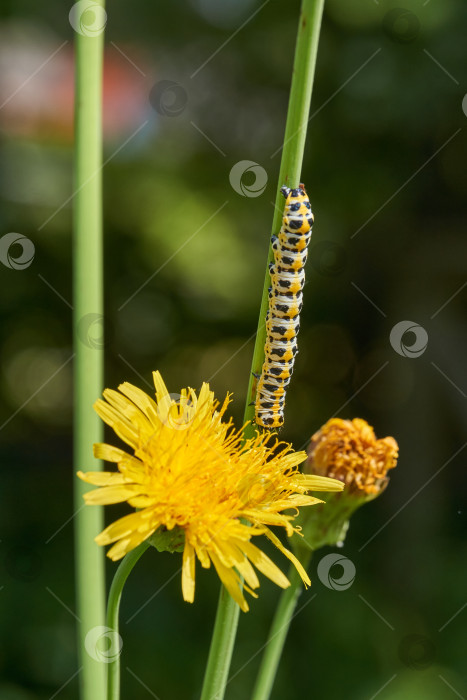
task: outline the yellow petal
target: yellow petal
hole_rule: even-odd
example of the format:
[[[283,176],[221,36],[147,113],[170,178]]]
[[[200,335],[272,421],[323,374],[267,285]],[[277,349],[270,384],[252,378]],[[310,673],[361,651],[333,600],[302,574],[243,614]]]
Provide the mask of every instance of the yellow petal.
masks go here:
[[[128,481],[125,476],[118,472],[108,472],[104,471],[96,472],[88,472],[84,473],[81,471],[77,471],[77,476],[82,480],[88,483],[98,486],[105,486],[121,484],[126,484]]]
[[[289,496],[285,499],[279,500],[275,500],[271,505],[275,511],[280,511],[289,509],[301,507],[314,505],[326,502],[321,499],[316,498],[308,495],[297,494]]]
[[[117,561],[125,556],[131,549],[131,539],[130,537],[120,540],[112,547],[111,547],[107,553],[107,556],[113,561]]]
[[[149,531],[154,531],[157,527],[159,523],[153,521],[149,522],[147,514],[143,511],[139,511],[125,516],[111,524],[100,533],[94,540],[100,545],[106,545],[123,538],[128,537],[134,532],[142,533],[146,533],[143,538],[147,537]]]
[[[300,480],[304,482],[308,490],[323,491],[342,491],[345,486],[343,482],[332,478],[314,475],[299,475],[303,478]]]
[[[293,520],[294,516],[292,516],[264,511],[257,509],[253,510],[248,510],[242,511],[242,516],[248,519],[250,519],[255,523],[263,523],[261,524],[285,527],[286,531],[289,536],[293,535],[294,530],[289,521]]]
[[[293,516],[285,515],[279,513],[275,513],[261,510],[259,509],[246,509],[242,511],[242,515],[249,520],[250,518],[256,522],[263,522],[266,524],[284,526],[284,521],[287,521],[293,519]]]
[[[107,401],[115,410],[119,412],[121,418],[123,418],[136,428],[139,435],[142,435],[147,438],[153,431],[153,427],[151,423],[142,411],[131,401],[125,396],[119,392],[109,389],[104,389],[103,396]]]
[[[140,509],[149,507],[154,506],[157,502],[155,498],[150,496],[142,495],[138,495],[128,499],[128,502],[132,507]]]
[[[87,504],[98,505],[106,505],[124,502],[133,496],[140,495],[142,486],[135,484],[125,484],[113,486],[105,486],[87,493],[83,496]]]
[[[118,542],[108,551],[107,556],[114,561],[121,559],[124,556],[130,551],[134,549],[152,534],[153,534],[154,530],[150,530],[150,531],[142,533],[135,532],[130,536]]]
[[[294,555],[294,554],[285,548],[282,543],[279,539],[271,530],[267,529],[265,533],[266,535],[285,556],[293,563],[306,587],[312,584],[305,570],[302,565],[299,561]]]
[[[268,556],[251,542],[242,542],[240,546],[248,557],[253,563],[257,569],[271,580],[282,588],[286,588],[290,586],[290,581]]]
[[[197,407],[197,412],[203,412],[210,411],[214,403],[214,393],[210,389],[209,384],[203,382],[196,405]],[[195,391],[191,390],[192,397],[196,397]]]
[[[228,566],[227,562],[230,558],[231,564],[229,565],[234,565],[238,571],[243,577],[248,585],[253,589],[259,587],[259,581],[253,568],[241,548],[237,546],[234,542],[224,541],[217,544],[216,551],[223,564]],[[226,562],[223,558],[223,555],[228,560]]]
[[[255,598],[257,598],[259,597],[257,593],[253,590],[246,584],[244,582],[243,587],[245,591],[246,591]]]
[[[256,574],[253,568],[248,559],[244,558],[235,565],[237,570],[244,579],[247,585],[245,588],[248,586],[250,587],[249,592],[252,593],[250,589],[254,589],[260,587],[260,583]]]
[[[114,446],[103,443],[95,443],[93,446],[93,453],[96,458],[106,461],[118,463],[119,462],[130,457],[126,452]]]
[[[162,377],[159,371],[155,371],[153,374],[153,379],[156,391],[157,405],[165,398],[170,395],[165,384],[162,379]]]
[[[121,439],[135,449],[138,444],[138,432],[130,421],[126,420],[118,411],[104,401],[100,399],[94,403],[94,408],[103,421],[109,425]]]
[[[158,416],[157,405],[155,401],[143,391],[137,387],[127,382],[125,382],[119,386],[119,391],[126,396],[142,411],[143,411],[152,423],[159,423]]]
[[[208,554],[204,546],[196,546],[195,548],[196,554],[198,557],[203,568],[210,568],[210,566],[211,562]]]
[[[211,551],[211,558],[218,574],[223,584],[234,600],[244,612],[248,611],[249,607],[245,599],[242,594],[238,577],[232,569],[224,566],[216,555]]]
[[[193,546],[186,540],[183,554],[182,577],[182,587],[183,597],[186,602],[194,602],[195,584],[195,554]]]
[[[144,472],[144,466],[141,461],[137,459],[133,456],[122,450],[113,446],[102,443],[95,443],[93,446],[93,451],[95,458],[103,460],[118,463],[118,468],[131,482],[132,478],[132,475],[137,475]]]

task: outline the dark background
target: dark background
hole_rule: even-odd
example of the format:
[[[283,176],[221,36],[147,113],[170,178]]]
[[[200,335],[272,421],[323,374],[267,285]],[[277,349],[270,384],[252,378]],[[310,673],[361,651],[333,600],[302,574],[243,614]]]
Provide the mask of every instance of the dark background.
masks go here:
[[[466,580],[466,331],[462,319],[466,304],[465,184],[466,110],[465,46],[467,7],[461,0],[401,0],[401,5],[375,0],[327,0],[302,178],[307,185],[317,220],[310,249],[300,345],[282,436],[299,448],[332,415],[367,418],[379,436],[394,435],[400,444],[400,461],[385,495],[355,514],[342,554],[356,565],[356,581],[343,592],[325,587],[316,574],[316,563],[331,550],[318,553],[312,566],[313,587],[299,601],[308,604],[293,622],[273,697],[439,700],[467,697],[465,670]],[[153,369],[160,369],[172,393],[208,379],[219,398],[233,390],[232,416],[241,423],[278,175],[285,121],[299,2],[216,0],[157,2],[109,3],[106,33],[104,213],[105,219],[106,386],[115,387],[125,379],[145,388]],[[34,242],[36,258],[22,271],[1,264],[0,328],[2,477],[0,512],[1,699],[10,700],[77,698],[73,568],[72,514],[71,355],[71,210],[72,180],[72,138],[73,34],[64,3],[21,1],[2,4],[0,32],[1,130],[0,235],[17,231]],[[122,606],[123,698],[198,698],[217,599],[218,581],[214,573],[199,570],[195,605],[183,603],[178,575],[131,622],[125,623],[179,568],[179,556],[147,552],[128,584]],[[278,589],[263,578],[259,599],[242,616],[227,697],[245,699],[252,685]],[[416,337],[408,331],[395,351],[389,340],[391,328],[405,319],[427,330],[428,344],[418,357],[403,356]],[[253,173],[243,175],[244,197],[228,182],[232,166],[243,159],[255,162],[267,173],[267,188],[255,197]],[[99,326],[90,326],[88,342],[99,343]],[[114,520],[120,510],[112,505],[106,515]],[[174,94],[161,80],[179,84]],[[116,566],[108,562],[109,580]]]

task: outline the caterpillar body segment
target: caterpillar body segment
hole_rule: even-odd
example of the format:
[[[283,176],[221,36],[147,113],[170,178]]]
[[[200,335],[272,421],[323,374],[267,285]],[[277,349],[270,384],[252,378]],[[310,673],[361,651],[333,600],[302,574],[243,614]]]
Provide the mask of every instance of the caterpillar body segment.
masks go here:
[[[269,336],[275,340],[293,340],[297,335],[299,331],[300,325],[295,319],[284,319],[279,317],[275,317],[266,322],[266,329]]]
[[[287,293],[287,292],[295,294],[302,291],[305,281],[305,277],[303,269],[301,270],[293,271],[272,265],[269,270],[271,278],[271,284],[270,291],[277,290],[283,290],[282,293]]]
[[[283,186],[280,191],[286,199],[280,233],[270,239],[275,261],[268,266],[272,285],[269,289],[269,308],[266,319],[266,331],[265,358],[258,383],[255,404],[255,416],[256,424],[266,429],[273,429],[281,427],[284,421],[284,410],[286,391],[292,376],[295,357],[298,351],[297,338],[300,326],[299,315],[303,305],[302,292],[305,282],[304,268],[307,258],[307,249],[311,236],[311,229],[314,219],[309,200],[302,184],[299,188],[293,189]]]
[[[284,363],[292,361],[298,351],[297,342],[295,341],[279,341],[275,340],[269,342],[270,347],[266,353],[265,360],[265,364],[268,363],[268,366],[263,368],[262,376],[268,373],[268,367],[270,362],[278,362]]]
[[[309,243],[311,237],[311,233],[308,235],[302,235],[295,233],[286,232],[281,230],[278,235],[279,243],[281,247],[284,252],[295,251],[301,252],[305,250]]]
[[[276,316],[292,319],[296,319],[298,317],[302,307],[302,303],[297,301],[296,296],[292,298],[284,297],[271,297],[270,302],[272,310]]]
[[[303,269],[307,259],[307,250],[290,250],[282,247],[278,236],[273,236],[271,239],[271,244],[274,254],[274,258],[278,268],[288,269],[298,271]]]

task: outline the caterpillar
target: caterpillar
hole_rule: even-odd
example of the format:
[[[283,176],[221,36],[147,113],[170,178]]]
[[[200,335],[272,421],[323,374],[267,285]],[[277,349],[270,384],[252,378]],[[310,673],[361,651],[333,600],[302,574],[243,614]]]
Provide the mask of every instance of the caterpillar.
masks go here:
[[[286,389],[291,381],[295,357],[298,351],[297,338],[300,326],[299,314],[302,308],[302,292],[305,281],[304,267],[307,259],[307,247],[309,243],[314,219],[309,200],[303,185],[295,189],[284,186],[279,189],[286,200],[280,233],[270,239],[275,260],[268,266],[272,284],[269,289],[269,304],[266,319],[266,329],[265,358],[258,381],[255,405],[255,423],[268,430],[283,426]]]

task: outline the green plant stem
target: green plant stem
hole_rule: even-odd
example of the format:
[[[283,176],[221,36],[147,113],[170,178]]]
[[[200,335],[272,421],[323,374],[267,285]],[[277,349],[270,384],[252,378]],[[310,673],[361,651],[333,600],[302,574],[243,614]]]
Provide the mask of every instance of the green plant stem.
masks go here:
[[[287,121],[279,178],[279,187],[283,185],[297,187],[299,183],[307,130],[321,24],[325,0],[302,0]],[[295,567],[291,567],[289,575],[291,586],[282,592],[273,620],[251,700],[267,700],[270,696],[286,637],[303,584]],[[268,289],[270,285],[269,262],[273,260],[273,254],[270,246],[266,270],[261,307],[252,365],[252,370],[247,395],[247,409],[245,413],[245,420],[254,421],[254,406],[248,405],[254,401],[256,390],[256,380],[254,374],[260,375],[264,357],[264,347],[266,335],[265,320],[268,304]],[[282,224],[283,199],[278,187],[272,230],[273,235],[278,233]],[[301,556],[302,563],[306,568],[311,558],[311,552],[307,552]],[[254,428],[251,422],[247,427],[248,434],[253,434]]]
[[[121,640],[119,634],[119,611],[121,598],[123,587],[130,573],[137,562],[150,545],[149,541],[145,541],[125,556],[118,568],[114,576],[109,593],[107,609],[107,626],[112,629],[109,648],[115,652],[107,665],[107,700],[119,700],[120,696],[120,660]]]
[[[290,587],[282,592],[270,629],[251,700],[268,700],[272,689],[285,642],[299,597],[303,589],[303,583],[295,567],[291,566],[288,576],[291,583]],[[307,567],[311,558],[311,553],[301,558],[302,564]]]
[[[324,0],[303,0],[300,16],[286,126],[275,206],[275,210],[272,227],[272,235],[277,234],[281,228],[284,205],[284,200],[280,190],[281,185],[299,187],[310,107]],[[255,400],[257,380],[254,375],[260,375],[264,359],[264,348],[266,336],[265,320],[268,307],[268,289],[270,285],[269,263],[273,260],[273,253],[270,246],[269,251],[258,324],[246,402],[245,421],[251,421],[245,432],[246,437],[253,437],[255,430],[253,423],[255,409],[251,403]]]
[[[102,423],[91,406],[103,390],[103,352],[100,343],[90,342],[86,332],[94,319],[103,317],[101,176],[102,160],[102,135],[101,112],[103,35],[87,37],[77,32],[75,44],[75,146],[73,220],[74,236],[73,245],[74,311],[73,318],[75,362],[74,367],[74,470],[96,470],[101,467],[92,455],[92,443],[102,441],[103,435]],[[93,540],[103,528],[103,508],[96,506],[84,508],[82,494],[90,488],[75,477],[74,489],[75,531],[75,562],[80,660],[82,668],[80,676],[80,696],[82,700],[94,700],[105,697],[105,667],[85,652],[85,637],[92,628],[103,625],[105,620],[105,583],[104,552]]]
[[[279,191],[281,185],[299,186],[306,135],[319,36],[324,0],[303,0],[299,22],[292,81],[279,177],[279,183],[272,229],[273,234],[280,230],[283,210],[283,198]],[[225,691],[238,622],[239,609],[225,589],[221,587],[215,625],[203,687],[201,700],[222,700]],[[268,287],[270,286],[269,263],[272,259],[272,250],[270,246],[269,251],[252,364],[252,372],[249,383],[244,418],[244,422],[251,421],[244,431],[244,439],[255,436],[255,429],[252,422],[254,417],[254,406],[248,405],[254,401],[256,390],[256,380],[252,374],[260,374],[264,359],[265,329],[265,319],[268,306]]]
[[[240,608],[222,584],[220,593],[214,629],[202,691],[201,700],[221,700],[224,696],[236,634]]]

